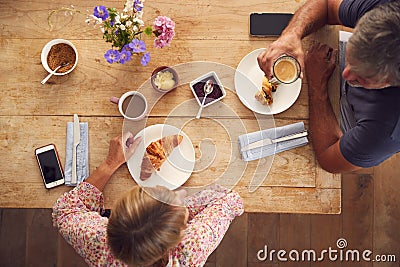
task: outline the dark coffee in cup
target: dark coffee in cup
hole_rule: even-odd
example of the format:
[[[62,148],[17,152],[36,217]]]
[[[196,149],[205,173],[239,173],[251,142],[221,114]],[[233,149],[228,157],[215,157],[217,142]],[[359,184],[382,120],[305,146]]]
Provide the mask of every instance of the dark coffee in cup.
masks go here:
[[[122,116],[130,120],[139,120],[144,118],[146,114],[147,110],[147,102],[144,96],[139,92],[135,91],[130,91],[132,92],[127,92],[120,97],[122,98],[113,97],[109,100],[112,102],[118,104],[119,110]]]
[[[136,118],[143,114],[146,108],[146,104],[143,98],[137,95],[131,95],[127,97],[123,100],[122,106],[122,110],[125,115],[130,118]]]

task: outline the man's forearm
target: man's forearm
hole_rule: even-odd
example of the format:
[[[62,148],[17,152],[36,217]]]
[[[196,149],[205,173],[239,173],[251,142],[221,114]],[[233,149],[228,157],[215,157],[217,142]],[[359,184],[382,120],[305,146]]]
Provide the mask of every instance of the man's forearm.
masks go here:
[[[327,91],[326,86],[321,86],[321,88],[309,88],[309,110],[310,128],[312,136],[314,149],[318,160],[320,159],[323,152],[324,152],[331,146],[337,142],[340,138],[342,134],[338,123],[330,102]]]
[[[283,32],[283,34],[293,34],[301,39],[311,33],[316,31],[322,27],[326,24],[336,24],[336,22],[331,18],[329,14],[335,14],[337,10],[327,10],[330,9],[336,9],[336,5],[330,5],[330,1],[329,3],[328,0],[309,0],[296,11],[292,19],[288,25]]]

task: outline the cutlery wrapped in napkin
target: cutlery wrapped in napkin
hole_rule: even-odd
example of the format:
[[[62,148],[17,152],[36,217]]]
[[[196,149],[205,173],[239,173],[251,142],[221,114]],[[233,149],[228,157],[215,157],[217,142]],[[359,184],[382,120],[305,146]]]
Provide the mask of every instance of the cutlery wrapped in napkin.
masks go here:
[[[249,161],[258,159],[269,156],[287,150],[301,146],[306,145],[308,141],[307,137],[303,137],[271,144],[256,148],[245,151],[241,148],[244,148],[251,143],[267,138],[275,139],[296,133],[301,132],[305,130],[304,123],[300,122],[283,126],[250,133],[241,135],[238,138],[239,146],[242,156],[243,161]]]
[[[65,168],[65,184],[69,186],[75,186],[86,179],[89,175],[88,145],[88,123],[86,122],[80,123],[80,142],[77,146],[76,150],[77,164],[76,168],[77,180],[76,184],[71,183],[72,177],[72,172],[73,150],[73,141],[74,137],[73,130],[73,122],[67,122],[66,139],[66,160],[64,168]]]

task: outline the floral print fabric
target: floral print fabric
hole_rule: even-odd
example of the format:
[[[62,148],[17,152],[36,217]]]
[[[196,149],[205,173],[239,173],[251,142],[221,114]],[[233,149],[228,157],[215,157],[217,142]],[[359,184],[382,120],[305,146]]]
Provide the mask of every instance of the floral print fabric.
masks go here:
[[[189,219],[184,237],[178,245],[169,252],[169,261],[168,266],[203,266],[209,256],[219,244],[233,219],[243,213],[243,203],[239,195],[235,192],[231,192],[223,187],[213,186],[185,199],[185,203],[189,210]],[[89,266],[128,266],[114,257],[107,244],[106,230],[108,219],[99,215],[104,208],[104,201],[102,192],[89,183],[82,182],[77,187],[61,196],[56,202],[53,208],[53,223],[65,239],[85,260]]]

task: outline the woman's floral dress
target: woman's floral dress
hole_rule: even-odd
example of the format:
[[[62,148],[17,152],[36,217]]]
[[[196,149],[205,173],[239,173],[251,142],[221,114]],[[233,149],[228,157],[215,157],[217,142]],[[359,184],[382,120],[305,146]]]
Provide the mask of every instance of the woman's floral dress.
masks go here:
[[[219,244],[234,218],[243,213],[243,202],[238,194],[219,186],[214,186],[186,198],[185,203],[189,210],[189,219],[184,237],[180,243],[169,252],[169,262],[167,266],[203,266],[209,256]],[[89,183],[83,182],[75,188],[61,196],[56,202],[53,208],[53,223],[65,239],[85,260],[91,266],[128,266],[115,258],[107,244],[106,227],[109,219],[101,216],[104,206],[104,200],[102,192]]]

